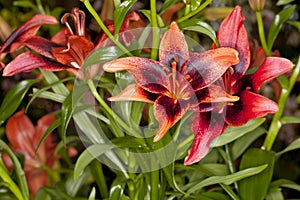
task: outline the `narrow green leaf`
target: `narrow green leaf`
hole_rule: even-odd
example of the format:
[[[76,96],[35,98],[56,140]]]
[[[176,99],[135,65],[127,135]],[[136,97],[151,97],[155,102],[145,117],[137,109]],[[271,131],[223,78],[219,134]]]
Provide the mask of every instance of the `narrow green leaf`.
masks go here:
[[[210,146],[213,147],[217,147],[222,146],[231,142],[239,138],[252,131],[261,125],[265,120],[265,118],[257,118],[259,119],[252,120],[242,126],[238,126],[234,127],[235,126],[229,126],[224,132],[224,133],[213,141]]]
[[[239,181],[239,192],[241,199],[246,200],[262,200],[266,197],[269,186],[272,178],[274,165],[275,161],[275,154],[272,152],[259,149],[249,149],[244,155],[242,158],[240,166],[240,170],[243,170],[252,167],[260,166],[263,165],[268,166],[263,172],[248,178]]]
[[[228,185],[254,175],[258,174],[267,168],[267,164],[266,164],[255,167],[253,167],[241,170],[241,171],[229,175],[223,176],[212,176],[202,181],[191,188],[186,192],[189,194],[190,194],[206,186],[223,183],[223,184]]]
[[[297,139],[290,144],[283,150],[277,153],[276,154],[277,158],[278,157],[287,152],[298,149],[300,148],[300,138]]]
[[[71,197],[70,200],[76,197],[77,195],[77,194],[81,188],[82,185],[86,184],[87,180],[91,178],[92,178],[92,174],[91,174],[90,170],[86,170],[76,179],[75,179],[71,176],[69,176],[65,182],[65,189],[68,195]]]
[[[251,144],[261,136],[267,132],[264,128],[260,127],[253,131],[248,133],[240,138],[234,142],[232,148],[231,148],[233,160],[235,160],[245,152]]]
[[[273,181],[270,185],[270,189],[273,188],[278,188],[283,187],[299,191],[300,193],[300,185],[295,183],[295,182],[285,179],[281,179]]]
[[[39,10],[38,9],[32,2],[25,0],[21,0],[19,1],[15,1],[14,0],[13,5],[25,8],[31,8],[35,10]]]
[[[117,34],[118,34],[125,18],[129,10],[137,0],[125,0],[115,8],[114,14],[114,18],[118,20],[114,20],[114,33]]]
[[[283,116],[280,121],[281,121],[282,124],[299,123],[300,123],[300,117],[294,116]]]
[[[69,94],[69,90],[67,88],[63,83],[58,83],[59,79],[53,72],[47,71],[40,69],[40,70],[44,77],[46,81],[50,84],[55,83],[57,83],[59,84],[52,85],[54,86],[52,88],[54,92],[61,95],[66,96]]]
[[[0,165],[0,176],[2,180],[5,184],[17,198],[19,200],[24,200],[23,196],[22,195],[22,194],[17,186],[10,177],[5,168],[4,169],[2,165]]]
[[[278,189],[274,189],[270,190],[266,197],[266,200],[285,200],[285,199],[282,192],[280,188],[276,188]]]
[[[120,200],[122,198],[123,194],[126,184],[126,179],[125,181],[123,177],[118,176],[113,182],[111,186],[110,192],[110,196],[109,199],[112,200]]]
[[[5,152],[8,153],[8,154],[12,161],[15,169],[18,181],[18,183],[21,189],[23,199],[27,200],[28,198],[29,200],[29,192],[27,182],[25,176],[25,174],[21,165],[19,161],[15,155],[6,143],[0,139],[0,147],[2,147]]]
[[[90,193],[88,200],[96,200],[96,191],[95,187],[93,187]]]
[[[74,179],[77,179],[85,168],[95,159],[99,156],[111,149],[112,149],[113,146],[112,145],[100,144],[95,144],[90,146],[84,151],[83,151],[77,160],[75,165],[74,172]]]
[[[288,21],[288,23],[297,28],[300,33],[300,21]]]
[[[150,10],[147,10],[143,9],[139,11],[142,12],[151,23],[151,14]],[[162,19],[158,14],[157,16],[157,20],[159,28],[160,27],[164,27],[164,23]]]
[[[61,137],[64,144],[65,144],[66,137],[66,133],[68,125],[72,117],[74,111],[73,108],[74,108],[72,104],[72,94],[73,96],[72,91],[65,99],[63,103],[62,102],[61,115]]]
[[[44,91],[40,93],[36,96],[38,97],[51,100],[59,103],[63,103],[64,99],[65,101],[66,96],[52,92],[46,91]],[[33,94],[35,94],[39,92],[39,89],[33,88]]]
[[[284,5],[289,4],[295,0],[278,0],[276,4],[276,6],[280,6]]]
[[[163,171],[170,186],[177,191],[183,194],[185,194],[179,187],[176,182],[175,178],[174,169],[175,163],[173,162],[172,164],[168,165],[169,166],[163,168]]]
[[[279,33],[282,26],[290,17],[293,13],[296,7],[296,5],[291,6],[281,11],[277,14],[273,20],[269,30],[267,42],[268,43],[268,47],[271,49],[274,43],[276,38]]]
[[[40,80],[37,79],[33,80],[25,80],[18,83],[12,88],[9,91],[5,96],[0,108],[0,126],[16,111],[21,103],[27,92],[31,86],[39,81]]]

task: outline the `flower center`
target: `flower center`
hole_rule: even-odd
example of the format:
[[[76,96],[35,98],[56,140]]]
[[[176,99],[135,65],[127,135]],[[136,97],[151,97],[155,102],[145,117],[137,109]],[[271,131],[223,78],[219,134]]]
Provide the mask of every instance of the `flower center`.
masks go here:
[[[224,73],[222,77],[225,88],[225,90],[228,94],[232,94],[231,87],[231,77],[234,72],[233,68],[231,67],[229,67],[225,73]]]

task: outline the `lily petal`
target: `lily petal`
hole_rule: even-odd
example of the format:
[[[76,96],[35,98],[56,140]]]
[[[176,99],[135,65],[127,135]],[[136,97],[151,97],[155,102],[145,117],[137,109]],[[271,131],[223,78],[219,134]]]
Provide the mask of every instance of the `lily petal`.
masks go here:
[[[70,68],[68,66],[62,65],[37,56],[34,54],[30,52],[26,52],[24,53],[23,53],[18,56],[5,67],[3,71],[3,76],[10,76],[23,72],[27,72],[31,71],[36,68],[41,68],[45,70],[52,71],[59,71]]]
[[[105,63],[103,67],[105,71],[110,72],[117,72],[125,70],[128,70],[135,80],[138,85],[148,91],[154,93],[162,93],[167,92],[168,85],[166,75],[166,71],[163,70],[163,66],[161,66],[159,62],[149,59],[137,57],[126,57],[124,58],[120,58],[111,62]]]
[[[154,104],[154,115],[156,119],[159,123],[159,128],[154,138],[154,142],[156,142],[160,140],[174,124],[180,120],[182,116],[186,113],[187,109],[187,103],[184,101],[175,100],[166,96],[162,96],[158,97]]]
[[[196,91],[206,87],[210,85],[222,76],[227,69],[233,65],[236,65],[239,61],[238,56],[238,52],[231,48],[219,48],[217,49],[209,50],[202,53],[194,54],[191,58],[186,64],[187,67],[184,67],[181,69],[183,74],[190,83],[193,89]]]
[[[142,88],[135,84],[130,84],[132,85],[127,86],[122,92],[115,96],[109,98],[108,100],[111,101],[138,101],[150,103],[154,103],[154,101],[157,97],[157,95],[150,93]]]
[[[35,132],[35,128],[29,118],[25,115],[24,110],[18,112],[8,119],[6,127],[6,134],[8,139],[12,145],[14,149],[15,149],[20,153],[24,154],[27,157],[34,157],[34,155],[35,151],[33,146],[32,145],[32,141],[34,137]]]
[[[220,135],[222,134],[226,127],[224,123],[223,115],[221,114],[210,112],[200,112],[202,113],[197,113],[193,122],[191,125],[191,128],[194,134],[194,139],[192,147],[189,151],[188,155],[185,159],[184,161],[184,165],[190,165],[196,162],[199,162],[202,158],[206,156],[209,151],[211,142]]]
[[[238,102],[234,102],[233,105],[228,105],[226,111],[226,115],[225,120],[228,125],[237,126],[238,126],[242,125],[246,123],[250,120],[262,117],[270,113],[275,113],[278,111],[278,107],[276,103],[273,101],[267,98],[255,93],[245,90],[239,95],[240,99]]]
[[[233,96],[225,92],[224,88],[218,85],[213,84],[208,87],[203,89],[196,92],[196,95],[198,99],[198,103],[208,103],[213,102],[211,103],[222,102],[234,102],[239,100],[239,97],[237,96]]]
[[[170,29],[166,31],[161,40],[161,42],[159,52],[159,61],[168,67],[173,60],[175,55],[178,59],[178,65],[181,66],[188,58],[189,60],[189,50],[184,35],[181,31],[176,23],[177,22],[172,22],[170,26]]]
[[[232,85],[244,75],[248,68],[250,64],[250,49],[247,32],[245,27],[244,24],[244,20],[245,20],[242,14],[242,10],[240,6],[236,6],[234,10],[232,12],[228,17],[224,19],[220,26],[217,36],[220,46],[221,47],[231,47],[237,50],[239,54],[239,59],[240,61],[235,67],[234,73],[231,78],[231,85]]]
[[[58,24],[58,22],[55,17],[47,15],[42,14],[38,14],[34,16],[20,27],[13,32],[10,36],[3,44],[1,50],[0,48],[0,53],[5,52],[12,52],[22,47],[23,45],[22,43],[36,34],[39,28],[43,25],[53,25]]]
[[[262,84],[267,82],[274,78],[287,72],[291,70],[294,66],[294,64],[289,60],[284,58],[274,57],[267,57],[263,63],[255,73],[251,75],[250,76],[252,80],[252,86],[254,91],[258,91],[261,88]]]

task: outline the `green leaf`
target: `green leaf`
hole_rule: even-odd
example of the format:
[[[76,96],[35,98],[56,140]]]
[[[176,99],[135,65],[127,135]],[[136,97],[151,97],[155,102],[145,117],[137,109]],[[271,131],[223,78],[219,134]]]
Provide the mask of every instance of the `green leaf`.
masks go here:
[[[276,152],[276,156],[278,156],[278,157],[287,152],[298,149],[300,148],[300,138],[297,139],[290,144],[283,150],[277,153]]]
[[[195,31],[201,33],[210,37],[215,44],[218,44],[218,42],[216,38],[216,34],[214,28],[209,25],[209,24],[198,19],[193,19],[180,23],[179,26],[181,27],[185,30]]]
[[[300,21],[289,21],[287,22],[293,26],[295,26],[298,30],[300,33]]]
[[[300,117],[294,116],[283,116],[280,121],[281,121],[282,124],[299,123],[300,123]]]
[[[147,18],[151,23],[151,12],[152,11],[143,9],[139,11],[142,12]],[[158,14],[157,16],[157,20],[159,28],[160,27],[164,27],[164,23],[162,19]]]
[[[206,186],[223,183],[223,184],[228,185],[254,175],[258,174],[267,168],[267,164],[266,164],[255,167],[253,167],[241,170],[241,171],[229,175],[223,176],[212,176],[202,181],[191,188],[187,191],[188,194],[192,193]]]
[[[300,193],[300,185],[299,185],[292,181],[285,179],[278,179],[280,180],[273,181],[270,185],[270,189],[275,188],[279,188],[283,187],[299,191]]]
[[[245,125],[241,126],[231,126],[227,127],[227,128],[222,135],[217,138],[212,142],[210,146],[213,147],[217,147],[222,146],[231,142],[239,138],[252,131],[261,125],[265,120],[265,118],[257,118],[259,119],[252,120],[246,123]]]
[[[65,144],[66,138],[66,133],[68,125],[72,117],[74,111],[73,108],[74,108],[72,104],[72,98],[73,93],[71,92],[65,99],[63,103],[62,102],[61,115],[61,137],[64,144]]]
[[[35,96],[36,92],[37,94],[38,92],[37,97],[46,99],[54,101],[59,103],[63,103],[64,99],[65,101],[66,96],[52,92],[47,91],[39,92],[41,90],[34,88],[33,89],[33,93]]]
[[[120,200],[123,195],[124,190],[126,185],[126,179],[125,181],[123,177],[118,176],[113,182],[111,186],[110,192],[110,196],[109,199],[112,200]]]
[[[110,61],[119,57],[122,55],[123,55],[123,51],[121,50],[116,46],[107,46],[109,47],[105,47],[98,49],[90,54],[86,59],[85,61],[84,68],[86,69],[90,66],[96,64],[104,63]],[[119,20],[114,20],[117,21]]]
[[[165,0],[160,10],[160,12],[162,12],[171,6],[180,1],[181,0]]]
[[[90,179],[92,176],[92,175],[89,170],[87,170],[82,173],[81,174],[78,178],[75,179],[71,176],[69,176],[65,182],[65,189],[68,195],[69,195],[74,198],[75,197],[76,197],[78,192],[81,188],[81,186],[85,184],[89,178]]]
[[[278,189],[274,189],[270,190],[266,197],[266,200],[283,200],[285,199],[282,192],[280,188],[276,188]]]
[[[278,0],[278,3],[277,1],[276,6],[280,6],[284,5],[289,4],[295,0]]]
[[[88,200],[96,200],[96,191],[95,187],[93,187],[90,193]]]
[[[231,149],[232,153],[233,160],[236,160],[239,156],[243,154],[245,150],[247,150],[250,145],[257,139],[261,136],[266,133],[266,130],[264,128],[260,127],[253,131],[248,133],[237,140],[233,143],[232,150]]]
[[[5,96],[0,108],[0,126],[16,111],[21,103],[27,92],[31,86],[39,81],[38,79],[34,80],[25,80],[18,83],[12,88],[9,91]]]
[[[95,159],[99,156],[111,149],[114,147],[112,145],[100,144],[95,144],[90,146],[84,151],[83,151],[77,160],[75,165],[74,172],[74,179],[77,179],[81,174],[84,169]]]
[[[25,8],[32,8],[34,10],[38,10],[38,8],[31,2],[27,0],[22,0],[18,1],[14,1],[13,3],[16,7],[17,6]]]
[[[29,199],[29,192],[27,182],[25,176],[25,174],[21,165],[19,161],[15,155],[6,143],[0,139],[0,147],[7,153],[11,159],[13,163],[16,174],[18,179],[18,183],[21,189],[23,199]]]
[[[293,13],[296,7],[296,5],[294,5],[290,7],[283,10],[277,14],[273,20],[269,30],[268,37],[268,47],[271,49],[274,43],[276,38],[279,33],[282,26],[290,17]]]
[[[114,20],[114,33],[117,34],[118,34],[122,25],[126,15],[129,10],[133,5],[136,1],[137,0],[125,0],[115,8],[114,14],[114,18],[118,20]]]
[[[175,174],[173,173],[175,173],[174,168],[175,163],[173,162],[172,164],[168,165],[168,166],[163,168],[163,171],[170,186],[177,191],[183,194],[185,194],[179,187],[176,182],[175,178]]]
[[[274,165],[275,161],[275,154],[272,152],[259,149],[250,149],[243,155],[240,166],[240,170],[242,170],[246,169],[250,167],[254,167],[263,165],[268,166],[263,172],[248,178],[239,181],[239,192],[241,199],[246,200],[262,200],[266,197],[269,186],[272,178]]]
[[[53,85],[52,88],[54,92],[61,95],[66,96],[69,94],[69,90],[67,88],[63,83],[59,83],[59,79],[53,72],[49,71],[47,71],[40,69],[40,70],[44,77],[46,81],[50,84],[56,83],[58,84]]]

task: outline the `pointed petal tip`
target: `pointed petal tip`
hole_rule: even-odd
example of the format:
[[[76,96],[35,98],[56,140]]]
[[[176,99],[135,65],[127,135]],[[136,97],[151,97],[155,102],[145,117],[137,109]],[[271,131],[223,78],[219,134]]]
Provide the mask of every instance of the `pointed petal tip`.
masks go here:
[[[173,21],[170,26],[170,29],[176,31],[181,32],[181,30],[179,28],[178,24],[174,21]]]

